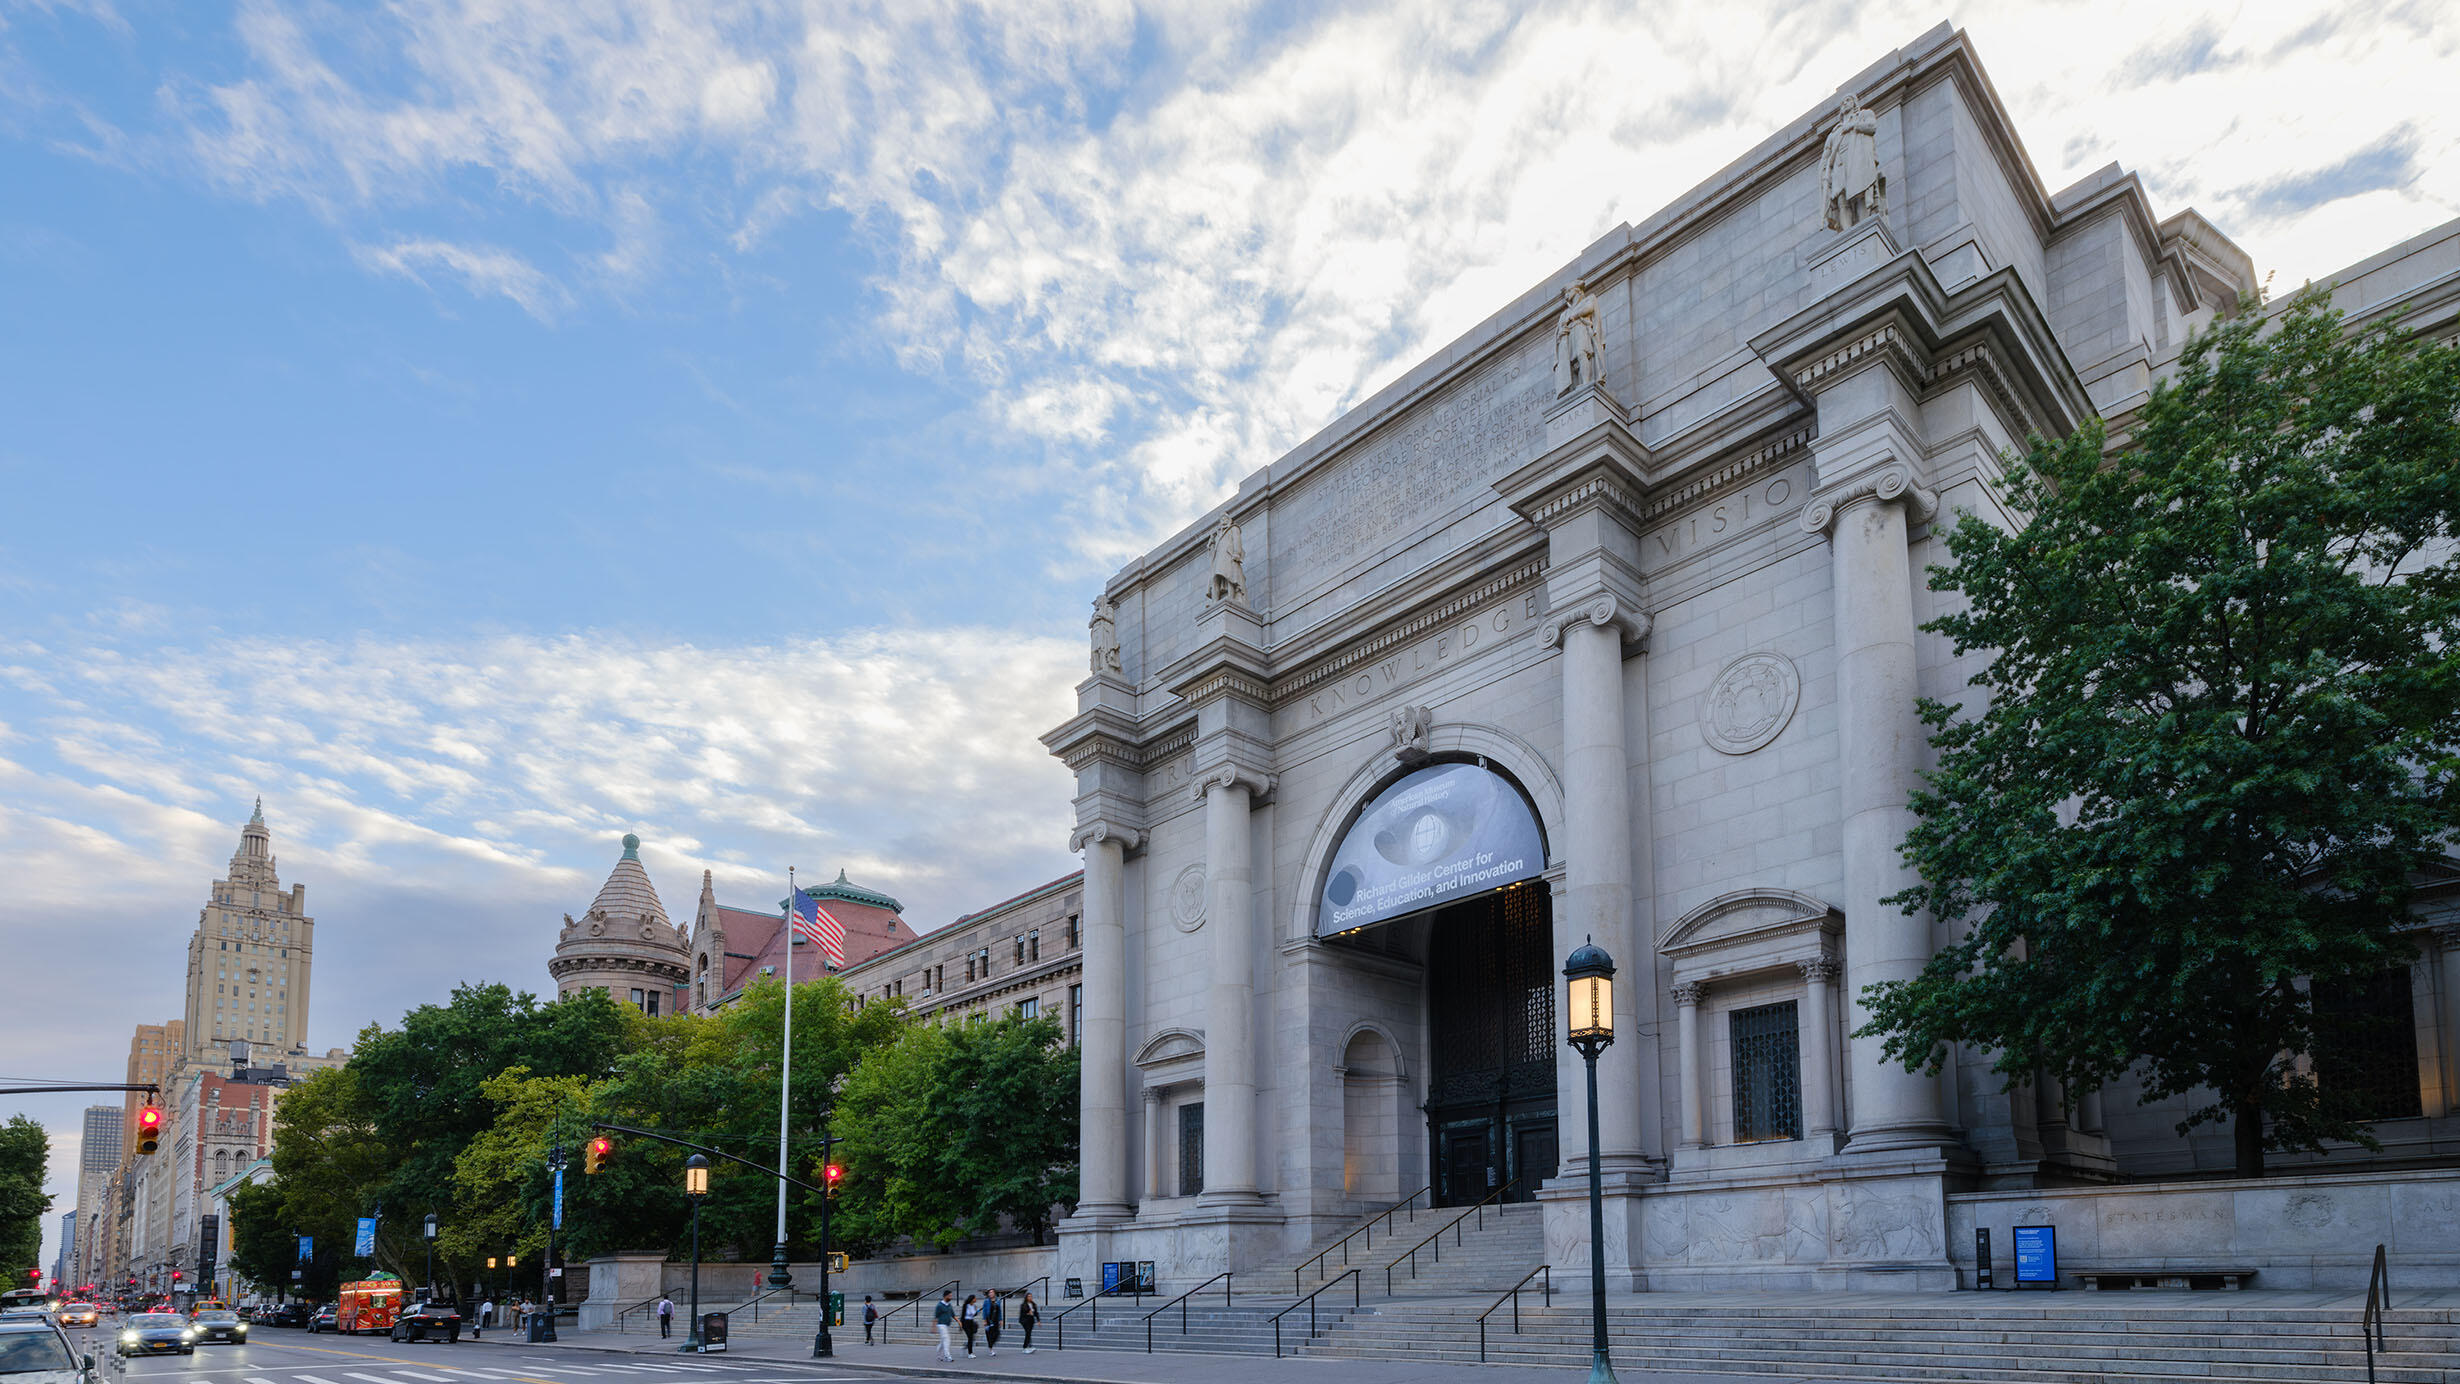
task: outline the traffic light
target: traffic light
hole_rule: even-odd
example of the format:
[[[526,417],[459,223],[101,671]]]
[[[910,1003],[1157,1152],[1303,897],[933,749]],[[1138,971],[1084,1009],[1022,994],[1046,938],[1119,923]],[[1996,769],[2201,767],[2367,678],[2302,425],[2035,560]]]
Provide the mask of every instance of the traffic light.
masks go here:
[[[586,1174],[596,1174],[603,1170],[612,1151],[612,1140],[604,1136],[598,1136],[586,1144],[584,1170]]]
[[[836,1198],[843,1183],[845,1171],[844,1166],[834,1163],[829,1163],[824,1166],[824,1185],[828,1198]]]
[[[137,1123],[137,1153],[141,1155],[152,1155],[157,1151],[163,1119],[162,1113],[158,1107],[147,1105],[139,1111]]]

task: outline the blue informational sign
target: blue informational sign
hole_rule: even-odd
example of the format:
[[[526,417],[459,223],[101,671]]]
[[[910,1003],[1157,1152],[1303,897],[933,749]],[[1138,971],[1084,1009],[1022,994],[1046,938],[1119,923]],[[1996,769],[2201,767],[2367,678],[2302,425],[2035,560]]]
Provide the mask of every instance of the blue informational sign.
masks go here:
[[[302,1235],[298,1239],[298,1259],[303,1262],[311,1260],[313,1256],[313,1236]]]
[[[564,1203],[564,1170],[560,1167],[553,1169],[553,1187],[551,1223],[553,1228],[562,1229]]]
[[[354,1253],[360,1257],[368,1257],[374,1255],[377,1220],[372,1217],[363,1217],[358,1220]]]
[[[1101,1267],[1101,1291],[1106,1294],[1118,1292],[1121,1282],[1123,1264],[1118,1262],[1104,1262]]]
[[[2012,1230],[2016,1284],[2057,1284],[2057,1261],[2054,1226],[2016,1226]]]
[[[1338,935],[1540,875],[1545,866],[1546,852],[1539,823],[1520,790],[1503,777],[1472,763],[1440,763],[1405,775],[1371,800],[1344,836],[1328,868],[1315,923],[1318,937]]]

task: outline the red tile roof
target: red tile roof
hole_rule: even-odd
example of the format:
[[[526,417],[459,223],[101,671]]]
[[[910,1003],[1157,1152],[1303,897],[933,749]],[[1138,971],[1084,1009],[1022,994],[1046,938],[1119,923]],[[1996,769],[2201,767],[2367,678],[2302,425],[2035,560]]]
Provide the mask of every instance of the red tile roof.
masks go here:
[[[774,913],[760,913],[722,905],[717,906],[729,954],[724,962],[722,995],[736,994],[763,966],[774,967],[782,977],[785,953],[780,941],[781,919]],[[917,940],[917,934],[893,911],[839,898],[825,900],[830,911],[845,926],[847,966],[858,965],[878,954]],[[806,941],[797,946],[794,964],[797,981],[815,978],[821,969],[818,947]]]

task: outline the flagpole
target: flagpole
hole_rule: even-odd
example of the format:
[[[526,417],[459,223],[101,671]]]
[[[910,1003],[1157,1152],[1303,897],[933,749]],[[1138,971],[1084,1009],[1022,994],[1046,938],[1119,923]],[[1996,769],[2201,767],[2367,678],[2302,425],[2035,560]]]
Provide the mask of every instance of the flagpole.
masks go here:
[[[795,940],[795,869],[789,865],[789,894],[781,920],[785,972],[784,999],[785,1003],[778,1152],[779,1179],[777,1185],[775,1240],[769,1282],[773,1287],[784,1288],[791,1282],[787,1246],[787,1184],[785,1173],[789,1160],[788,1148],[793,1002],[793,947]]]

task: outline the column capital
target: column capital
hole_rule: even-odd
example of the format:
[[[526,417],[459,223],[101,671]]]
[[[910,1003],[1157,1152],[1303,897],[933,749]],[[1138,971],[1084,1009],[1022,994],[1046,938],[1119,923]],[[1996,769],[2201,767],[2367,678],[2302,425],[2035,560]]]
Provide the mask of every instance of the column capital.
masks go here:
[[[1125,827],[1107,820],[1097,820],[1079,826],[1069,837],[1069,851],[1080,852],[1090,846],[1113,842],[1120,843],[1123,854],[1140,848],[1146,840],[1146,834],[1140,830]]]
[[[1163,1092],[1159,1087],[1145,1086],[1141,1092],[1143,1104],[1149,1107],[1159,1106],[1163,1100]]]
[[[2430,930],[2430,935],[2448,952],[2460,953],[2460,920],[2442,924]]]
[[[1697,980],[1679,982],[1670,988],[1669,995],[1678,1007],[1696,1007],[1707,995],[1709,988],[1708,982]]]
[[[1898,462],[1861,473],[1819,492],[1806,503],[1799,517],[1800,528],[1809,533],[1828,533],[1839,514],[1852,505],[1866,501],[1903,504],[1910,519],[1926,523],[1938,513],[1938,494],[1920,483],[1909,466]]]
[[[1621,632],[1625,644],[1635,646],[1644,644],[1653,627],[1653,619],[1646,611],[1627,605],[1622,597],[1614,593],[1600,592],[1568,607],[1551,610],[1543,617],[1542,647],[1552,648],[1562,644],[1566,628],[1585,622],[1594,627],[1613,626]]]
[[[1835,959],[1823,956],[1797,963],[1801,974],[1806,981],[1815,984],[1834,983],[1842,975],[1842,964]]]
[[[1276,776],[1251,767],[1233,762],[1222,762],[1198,771],[1193,788],[1195,799],[1199,802],[1205,801],[1211,789],[1218,786],[1223,788],[1244,787],[1250,792],[1252,800],[1259,802],[1272,796],[1277,780]]]

